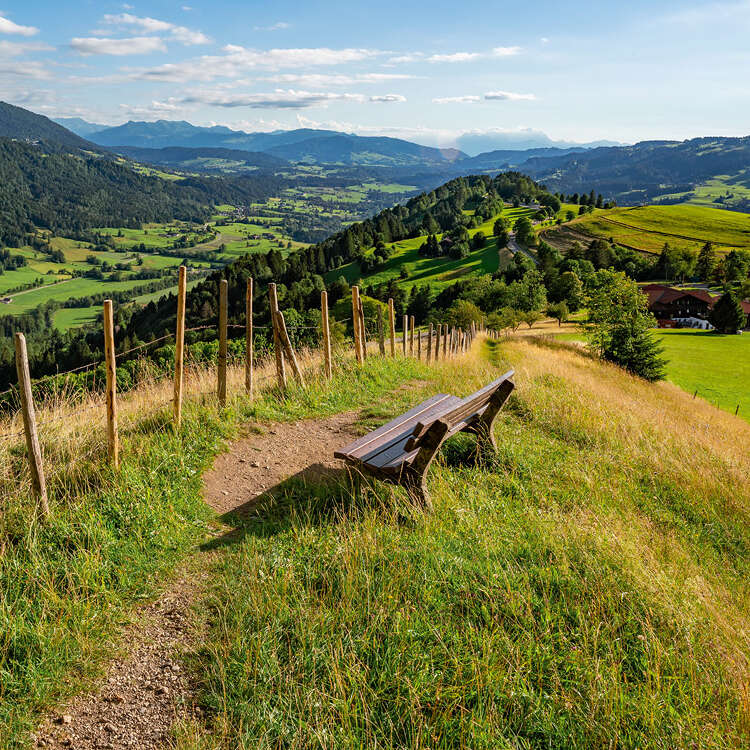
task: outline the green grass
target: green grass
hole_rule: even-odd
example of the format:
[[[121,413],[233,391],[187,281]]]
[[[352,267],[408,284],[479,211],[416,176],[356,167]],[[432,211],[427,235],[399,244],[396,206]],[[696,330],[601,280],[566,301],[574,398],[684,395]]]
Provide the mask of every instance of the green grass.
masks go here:
[[[750,422],[750,335],[722,335],[710,332],[681,329],[681,330],[658,332],[665,350],[665,355],[668,359],[667,378],[692,394],[697,390],[701,397],[725,410],[733,412],[739,405],[739,414]]]
[[[19,314],[30,310],[49,300],[65,300],[70,298],[81,297],[111,291],[123,291],[148,282],[132,279],[119,282],[105,282],[92,279],[76,278],[56,284],[12,295],[13,302],[9,304],[3,304],[0,310],[0,314]]]
[[[406,268],[409,274],[408,279],[400,280],[400,284],[408,289],[415,285],[427,284],[438,290],[463,278],[494,273],[499,267],[499,252],[496,241],[492,236],[494,223],[497,217],[495,217],[468,232],[472,238],[479,230],[485,233],[487,240],[485,247],[471,252],[467,258],[455,260],[447,256],[432,258],[419,256],[419,248],[426,240],[426,235],[389,244],[395,246],[396,250],[382,267],[373,272],[363,275],[358,261],[347,264],[326,274],[325,278],[328,283],[342,275],[350,284],[362,279],[363,284],[382,284],[393,278],[400,278],[401,269]],[[506,208],[502,215],[513,222],[522,216],[527,216],[533,213],[530,209],[518,208]]]
[[[474,461],[472,438],[455,439],[429,475],[436,513],[427,517],[415,512],[383,485],[372,485],[365,499],[354,503],[343,476],[323,484],[292,479],[275,489],[276,500],[259,504],[247,519],[234,519],[238,531],[208,546],[223,552],[215,561],[213,594],[196,608],[209,621],[209,631],[194,666],[209,726],[185,725],[180,732],[179,748],[373,747],[488,748],[739,748],[749,739],[750,713],[735,664],[745,663],[747,644],[736,629],[748,624],[747,577],[750,572],[750,483],[719,448],[710,453],[666,424],[651,424],[652,414],[687,402],[684,393],[646,385],[575,353],[516,343],[490,347],[491,362],[465,362],[421,375],[417,389],[388,391],[364,413],[366,423],[379,423],[435,391],[467,394],[511,363],[520,369],[517,391],[497,431],[501,454],[489,464]],[[362,404],[355,381],[337,384],[337,405],[325,405],[325,393],[313,390],[308,405],[267,403],[256,412],[259,419],[294,419]],[[738,482],[730,500],[724,483]]]
[[[95,321],[102,311],[101,305],[82,308],[63,308],[56,310],[53,314],[53,321],[56,328],[60,331],[65,331],[71,328],[78,327]]]
[[[750,422],[750,336],[746,334],[733,336],[689,329],[661,330],[654,333],[664,346],[664,356],[668,361],[665,377],[692,395],[697,391],[700,397],[726,411],[734,413],[739,405],[739,416]],[[584,341],[585,337],[582,332],[555,334],[555,338],[562,341]]]
[[[692,204],[712,207],[716,208],[721,207],[731,208],[745,205],[750,198],[750,170],[744,168],[735,174],[729,175],[718,175],[698,185],[692,190],[688,192],[659,195],[656,200],[676,200]]]
[[[125,437],[123,471],[116,477],[95,458],[53,485],[53,522],[28,536],[28,499],[17,498],[0,522],[5,553],[0,558],[0,676],[0,746],[16,748],[45,706],[89,685],[132,604],[152,594],[155,584],[198,544],[211,591],[194,609],[208,630],[191,665],[207,720],[182,724],[175,739],[179,750],[234,748],[382,747],[479,748],[741,748],[750,738],[746,672],[750,561],[750,464],[745,447],[750,427],[690,398],[671,385],[649,385],[564,347],[514,341],[488,344],[481,353],[433,368],[411,359],[370,357],[362,368],[346,363],[330,384],[312,377],[306,390],[293,385],[284,399],[266,393],[252,403],[237,395],[220,419],[211,401],[187,404],[184,430],[175,436],[160,405]],[[271,421],[293,421],[359,409],[364,426],[379,424],[436,391],[466,395],[510,366],[515,367],[517,388],[497,427],[498,457],[477,462],[470,436],[451,440],[428,477],[436,512],[428,516],[408,505],[404,495],[376,483],[355,501],[343,471],[324,480],[290,478],[244,519],[228,519],[230,533],[207,540],[209,514],[200,501],[201,471],[247,419],[252,431]],[[73,446],[44,445],[50,464],[65,467]]]
[[[567,226],[597,237],[613,238],[616,243],[632,247],[650,253],[659,253],[667,241],[674,248],[698,251],[706,241],[712,241],[719,252],[725,253],[734,248],[750,249],[750,214],[692,205],[674,205],[670,206],[649,206],[633,208],[618,208],[599,212],[574,221]]]

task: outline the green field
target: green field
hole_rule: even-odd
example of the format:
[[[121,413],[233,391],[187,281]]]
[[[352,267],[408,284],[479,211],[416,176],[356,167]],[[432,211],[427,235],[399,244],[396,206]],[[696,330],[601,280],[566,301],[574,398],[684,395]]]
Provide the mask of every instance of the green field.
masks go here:
[[[744,169],[733,175],[718,175],[697,186],[689,192],[666,194],[656,197],[656,201],[666,200],[671,201],[677,200],[690,204],[714,207],[740,207],[747,204],[750,199],[750,170]]]
[[[494,223],[497,217],[493,218],[468,232],[472,238],[479,230],[485,233],[487,240],[485,247],[471,252],[468,257],[461,259],[453,259],[447,256],[433,258],[419,255],[419,247],[426,241],[426,235],[393,243],[396,251],[381,268],[363,277],[359,261],[349,263],[326,274],[325,278],[328,283],[342,276],[351,284],[361,279],[363,284],[374,285],[384,283],[394,278],[400,278],[401,269],[406,268],[409,274],[408,279],[400,280],[400,284],[406,288],[427,283],[438,290],[462,278],[494,273],[498,270],[500,259],[500,250],[492,235]],[[525,208],[506,208],[501,215],[512,222],[523,216],[531,216],[535,211]]]
[[[697,391],[699,396],[733,414],[739,405],[739,416],[750,422],[750,334],[734,335],[720,335],[713,332],[690,329],[672,330],[660,330],[654,333],[663,344],[665,357],[668,361],[666,372],[667,379],[692,394]],[[585,337],[580,332],[556,334],[557,339],[570,341],[583,341]]]
[[[717,252],[724,253],[736,248],[750,249],[750,214],[692,205],[672,205],[668,206],[648,206],[632,208],[617,208],[585,216],[570,223],[568,227],[595,237],[612,238],[615,243],[650,253],[659,253],[667,241],[673,248],[697,251],[709,240],[713,243]]]

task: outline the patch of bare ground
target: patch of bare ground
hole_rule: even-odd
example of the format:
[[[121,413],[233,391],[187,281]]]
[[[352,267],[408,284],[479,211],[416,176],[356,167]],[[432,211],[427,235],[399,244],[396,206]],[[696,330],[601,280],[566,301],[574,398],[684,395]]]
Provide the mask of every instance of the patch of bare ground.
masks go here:
[[[171,731],[176,722],[201,722],[201,710],[196,703],[196,690],[183,661],[201,641],[201,625],[195,622],[191,608],[208,586],[209,556],[221,553],[215,550],[197,552],[158,599],[140,609],[122,636],[122,654],[108,665],[104,682],[96,691],[80,695],[44,721],[32,739],[38,747],[84,750],[130,748],[149,750],[171,746]],[[273,494],[274,488],[292,477],[317,480],[329,473],[340,471],[341,464],[333,458],[333,451],[356,436],[357,415],[351,411],[326,419],[264,425],[251,434],[233,442],[226,453],[217,457],[212,468],[204,477],[204,499],[221,515],[250,509],[261,496]],[[224,534],[228,529],[219,527],[216,535]]]

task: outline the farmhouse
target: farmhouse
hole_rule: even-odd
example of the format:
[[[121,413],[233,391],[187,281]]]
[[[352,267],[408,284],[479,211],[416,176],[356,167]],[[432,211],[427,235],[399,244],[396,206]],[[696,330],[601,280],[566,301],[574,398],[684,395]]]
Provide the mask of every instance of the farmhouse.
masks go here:
[[[675,327],[682,326],[698,328],[711,328],[708,318],[715,302],[719,299],[720,295],[712,294],[704,289],[681,289],[659,284],[650,284],[642,287],[642,291],[648,296],[649,310],[656,318],[659,327]],[[742,301],[741,305],[746,316],[746,328],[750,328],[750,301]]]

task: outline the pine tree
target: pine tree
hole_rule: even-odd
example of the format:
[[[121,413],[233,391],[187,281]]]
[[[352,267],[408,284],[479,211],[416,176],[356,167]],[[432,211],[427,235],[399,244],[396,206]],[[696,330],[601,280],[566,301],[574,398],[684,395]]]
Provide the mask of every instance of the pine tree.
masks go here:
[[[657,381],[664,377],[665,362],[661,345],[653,336],[651,329],[656,322],[648,310],[647,297],[640,292],[636,283],[621,272],[601,270],[596,273],[595,287],[589,302],[589,321],[587,325],[591,345],[604,358],[649,381]]]
[[[704,281],[709,281],[712,277],[716,264],[716,254],[710,241],[704,244],[699,253],[696,268],[696,272],[699,278]]]
[[[733,334],[745,327],[746,317],[740,303],[731,291],[725,293],[715,304],[709,317],[709,321],[719,333],[726,333]]]

